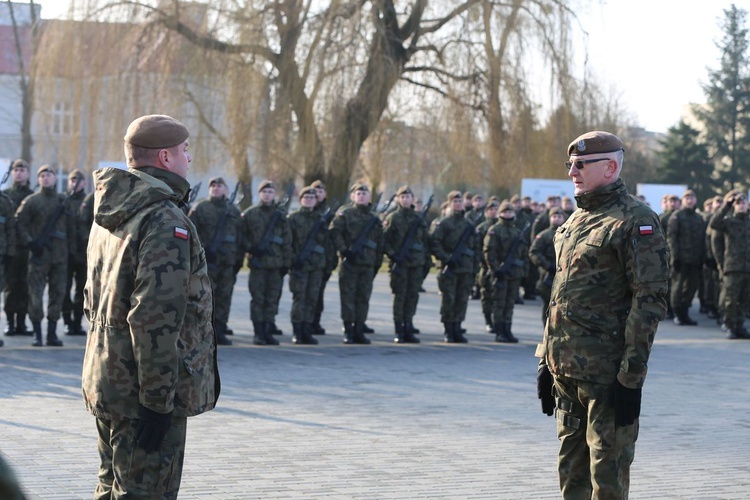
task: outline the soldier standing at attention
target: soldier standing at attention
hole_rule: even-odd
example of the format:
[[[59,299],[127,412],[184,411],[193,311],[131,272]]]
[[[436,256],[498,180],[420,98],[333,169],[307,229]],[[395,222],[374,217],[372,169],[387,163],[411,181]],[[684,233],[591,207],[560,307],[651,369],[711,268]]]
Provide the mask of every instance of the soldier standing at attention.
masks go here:
[[[131,122],[124,139],[128,169],[104,168],[94,172],[96,199],[95,221],[90,236],[87,280],[84,307],[90,325],[83,365],[82,390],[86,409],[96,417],[100,463],[95,498],[177,498],[181,480],[186,434],[186,418],[214,409],[220,391],[215,334],[211,320],[213,297],[204,253],[196,229],[181,209],[190,186],[186,179],[191,157],[188,151],[188,130],[182,123],[166,115],[146,115]]]
[[[459,191],[453,191],[448,194],[448,203],[447,214],[441,219],[434,222],[431,235],[431,248],[434,255],[442,264],[438,282],[441,293],[441,320],[444,325],[444,339],[446,343],[467,343],[466,339],[461,331],[461,323],[465,318],[469,296],[474,279],[479,270],[481,248],[478,239],[475,227],[464,217],[463,200]]]
[[[555,207],[549,210],[550,227],[544,230],[536,236],[529,250],[529,257],[532,264],[538,268],[539,272],[539,281],[537,288],[542,299],[542,321],[543,325],[546,323],[552,282],[556,273],[556,264],[554,242],[554,237],[555,233],[565,220],[566,216],[561,207]]]
[[[299,197],[301,208],[289,215],[289,223],[292,239],[292,266],[289,281],[289,287],[293,297],[291,312],[291,318],[293,329],[293,344],[319,344],[313,336],[316,308],[320,290],[327,265],[326,249],[330,247],[327,221],[325,212],[320,212],[315,209],[317,202],[316,187],[308,186],[300,190]]]
[[[748,215],[748,201],[746,195],[736,191],[731,191],[724,196],[724,204],[711,220],[710,227],[722,236],[724,241],[724,253],[721,259],[722,283],[722,307],[724,315],[724,321],[727,326],[730,339],[749,339],[750,335],[743,325],[746,313],[750,310],[750,219]]]
[[[664,196],[662,203],[663,210],[659,217],[660,223],[665,235],[668,239],[668,221],[677,208],[680,200],[676,195],[669,194]],[[675,318],[673,308],[671,301],[671,283],[672,279],[670,279],[669,289],[667,297],[667,309],[666,318],[672,320]],[[674,273],[674,269],[672,269],[672,273]]]
[[[700,214],[695,209],[697,199],[695,193],[691,190],[687,190],[682,196],[682,207],[669,216],[667,234],[669,248],[672,260],[671,267],[673,272],[671,292],[671,302],[674,312],[674,323],[680,326],[685,325],[690,326],[698,324],[687,314],[700,283],[703,263],[706,259],[705,240],[705,224]]]
[[[201,200],[191,207],[188,216],[195,226],[204,248],[214,297],[214,327],[218,345],[233,345],[227,337],[229,316],[234,285],[244,257],[244,249],[241,228],[240,212],[236,205],[228,199],[229,189],[222,177],[216,177],[209,180],[209,197]]]
[[[246,241],[246,250],[251,254],[249,260],[250,273],[249,278],[249,289],[251,296],[250,314],[254,329],[254,345],[276,345],[280,344],[273,336],[276,330],[275,318],[278,313],[278,306],[283,287],[283,281],[291,263],[291,236],[286,216],[275,201],[275,185],[269,180],[265,180],[259,184],[259,203],[242,212],[242,231]]]
[[[573,181],[578,210],[555,232],[557,270],[552,288],[548,319],[543,340],[535,353],[540,358],[537,393],[545,415],[556,413],[557,431],[560,444],[558,468],[561,491],[564,498],[628,498],[630,466],[634,457],[641,404],[641,392],[646,376],[650,351],[658,325],[665,315],[669,253],[657,216],[648,206],[630,194],[620,176],[624,153],[622,141],[611,133],[595,131],[581,135],[568,146],[568,175]]]
[[[370,344],[370,340],[365,337],[365,323],[368,314],[374,274],[382,262],[382,224],[379,218],[371,213],[369,203],[370,195],[369,188],[364,183],[355,183],[351,189],[353,205],[339,210],[330,227],[330,236],[337,251],[341,258],[339,273],[339,283],[341,306],[341,315],[344,326],[344,344]]]
[[[7,317],[6,335],[28,335],[32,334],[26,328],[25,320],[28,309],[28,288],[27,281],[29,252],[24,242],[19,241],[16,234],[16,245],[9,258],[5,260],[4,265],[5,270],[4,307]],[[22,159],[17,159],[12,163],[11,176],[13,182],[12,186],[3,192],[12,200],[14,213],[24,199],[33,193],[29,186],[30,168],[29,163]]]
[[[415,336],[416,330],[413,324],[419,298],[419,290],[424,278],[424,264],[429,255],[427,226],[420,213],[416,212],[413,205],[414,194],[408,185],[399,188],[397,194],[398,209],[388,214],[384,222],[384,250],[390,259],[390,282],[393,298],[393,313],[395,332],[394,343],[417,343],[421,342]]]
[[[480,268],[477,280],[480,286],[480,291],[481,305],[487,333],[494,333],[494,327],[492,317],[492,313],[494,309],[493,300],[494,295],[493,290],[492,276],[487,264],[486,260],[482,254],[480,261]],[[483,241],[490,227],[494,225],[498,219],[498,210],[500,205],[498,201],[493,199],[489,201],[485,207],[485,220],[477,226],[477,236],[478,240]]]
[[[2,290],[4,285],[5,271],[4,262],[13,258],[15,250],[16,230],[15,225],[15,208],[11,199],[5,194],[0,191],[0,257],[2,257],[2,262],[0,262],[0,290]],[[4,341],[0,340],[0,347],[4,345]]]
[[[321,285],[315,307],[314,317],[312,326],[314,335],[325,335],[326,332],[320,323],[321,318],[324,307],[324,294],[326,285],[330,278],[338,263],[337,253],[329,236],[326,240],[325,256],[326,254],[326,266],[324,267]],[[317,200],[314,210],[318,215],[322,215],[330,206],[327,199],[327,192],[324,183],[320,180],[316,180],[310,185],[315,189]]]
[[[67,214],[66,194],[56,193],[57,175],[49,165],[42,165],[38,170],[39,190],[23,200],[16,213],[17,232],[20,243],[30,252],[28,272],[29,315],[32,322],[35,339],[32,345],[37,347],[42,346],[42,328],[41,323],[44,317],[43,298],[45,287],[49,286],[47,310],[48,325],[46,342],[48,346],[63,346],[56,334],[57,321],[60,317],[67,276],[67,266],[69,255],[76,252],[75,241],[75,219]]]
[[[83,314],[83,292],[86,280],[86,246],[90,229],[81,224],[79,211],[85,196],[86,180],[84,174],[77,169],[70,172],[68,176],[67,214],[74,220],[74,234],[69,237],[75,238],[76,252],[70,255],[68,261],[66,285],[62,308],[62,313],[67,335],[85,335],[81,325]],[[73,297],[71,301],[71,291],[73,291]],[[75,281],[75,289],[72,288]]]

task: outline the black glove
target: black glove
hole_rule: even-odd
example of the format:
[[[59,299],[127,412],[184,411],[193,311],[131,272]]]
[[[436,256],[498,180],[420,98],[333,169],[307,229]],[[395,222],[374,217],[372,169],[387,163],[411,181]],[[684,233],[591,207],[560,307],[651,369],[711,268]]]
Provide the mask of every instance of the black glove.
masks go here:
[[[615,413],[615,422],[618,427],[632,425],[636,419],[640,414],[642,393],[642,389],[630,389],[625,387],[618,381],[616,381],[613,394]]]
[[[41,257],[43,253],[44,247],[44,246],[40,241],[36,240],[32,240],[28,245],[29,249],[34,257]]]
[[[494,277],[499,280],[501,280],[505,278],[506,277],[504,272],[501,270],[497,270],[493,272]]]
[[[458,262],[454,260],[450,259],[446,262],[446,264],[447,268],[451,270],[455,269],[458,265]]]
[[[344,259],[349,260],[353,260],[355,257],[355,253],[348,249],[345,249],[341,254],[343,258]]]
[[[712,270],[716,270],[718,269],[716,260],[712,258],[706,260],[705,265],[708,269]]]
[[[153,452],[158,450],[171,425],[172,412],[165,414],[161,414],[153,411],[143,406],[139,406],[139,420],[135,435],[136,443],[147,452]]]
[[[681,261],[677,260],[674,260],[672,265],[672,269],[676,272],[680,272],[681,268]]]
[[[555,400],[552,394],[553,378],[546,364],[540,364],[538,368],[537,379],[537,397],[541,400],[542,412],[549,416],[553,416],[555,405]]]

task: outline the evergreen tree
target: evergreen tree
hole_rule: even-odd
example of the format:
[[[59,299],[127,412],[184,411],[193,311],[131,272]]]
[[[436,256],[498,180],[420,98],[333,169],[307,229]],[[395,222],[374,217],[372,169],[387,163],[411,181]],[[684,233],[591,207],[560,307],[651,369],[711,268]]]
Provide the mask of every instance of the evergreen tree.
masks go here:
[[[660,141],[662,148],[657,154],[660,162],[660,177],[657,182],[672,184],[686,184],[695,191],[700,201],[716,194],[716,183],[712,178],[713,169],[706,144],[700,141],[700,132],[683,121],[669,129],[664,139]]]

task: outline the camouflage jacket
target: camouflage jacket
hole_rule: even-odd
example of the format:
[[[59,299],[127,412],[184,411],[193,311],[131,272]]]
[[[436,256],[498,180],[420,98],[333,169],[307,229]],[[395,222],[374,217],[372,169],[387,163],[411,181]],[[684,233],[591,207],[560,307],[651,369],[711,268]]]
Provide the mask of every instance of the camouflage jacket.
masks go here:
[[[324,273],[329,274],[338,266],[338,259],[333,242],[329,234],[325,241],[326,257],[326,265],[324,269]],[[331,207],[326,199],[317,204],[314,209],[315,213],[321,216]]]
[[[84,191],[77,192],[68,194],[66,199],[67,211],[68,216],[73,220],[73,237],[75,241],[75,246],[76,250],[75,257],[75,261],[80,264],[85,264],[86,260],[86,249],[88,237],[84,230],[85,226],[81,223],[80,216],[80,208],[86,195]]]
[[[674,212],[674,210],[666,210],[659,215],[659,220],[663,230],[664,231],[666,235],[668,231],[668,222],[670,218]]]
[[[505,264],[507,259],[510,259],[509,265],[506,269],[504,279],[520,279],[524,274],[524,262],[527,252],[527,245],[525,241],[522,241],[521,230],[515,226],[515,219],[504,219],[500,217],[497,223],[490,227],[485,236],[483,246],[484,256],[489,268],[493,273],[499,270]],[[519,237],[519,242],[514,253],[509,255],[513,242]]]
[[[40,190],[23,199],[16,213],[17,245],[21,248],[27,249],[30,242],[39,238],[45,244],[43,254],[40,258],[47,262],[56,263],[67,262],[69,254],[76,253],[75,228],[75,217],[70,215],[66,207],[57,219],[54,226],[48,235],[42,234],[48,222],[61,205],[65,208],[67,196],[56,192],[54,188],[40,188]]]
[[[248,262],[251,268],[270,269],[289,268],[291,264],[291,235],[286,215],[280,214],[276,220],[268,238],[268,251],[261,255],[253,255],[253,249],[262,243],[263,237],[270,223],[274,213],[278,210],[277,204],[273,203],[267,205],[260,203],[245,210],[242,214],[242,232],[245,243],[245,250],[253,256]]]
[[[668,221],[667,237],[672,261],[679,261],[686,264],[700,264],[706,259],[705,242],[705,227],[703,219],[694,209],[684,207],[672,214]]]
[[[477,237],[479,241],[484,242],[485,237],[489,228],[499,221],[497,217],[496,218],[486,219],[480,224],[476,227]],[[481,252],[480,259],[480,271],[484,270],[485,272],[487,269],[487,263],[484,256],[484,252]]]
[[[463,212],[449,213],[449,214],[433,223],[431,238],[431,248],[434,256],[445,266],[451,258],[453,252],[465,231],[470,231],[465,247],[465,251],[458,258],[457,264],[451,271],[458,274],[477,274],[479,270],[482,251],[482,242],[479,238],[476,229],[464,216]]]
[[[298,271],[307,272],[314,270],[321,270],[326,268],[328,263],[327,252],[332,247],[328,231],[328,227],[323,223],[322,218],[324,212],[320,212],[313,209],[307,209],[303,207],[291,214],[288,219],[292,237],[292,263],[294,263],[298,256],[305,246],[312,231],[318,223],[322,224],[314,239],[315,243],[311,250],[307,255],[301,267]]]
[[[138,419],[138,404],[158,413],[174,412],[174,416],[193,416],[214,408],[220,392],[215,335],[212,324],[213,296],[204,254],[194,226],[178,206],[189,186],[186,180],[168,171],[147,167],[127,170],[104,168],[93,173],[96,188],[95,217],[88,246],[88,273],[84,296],[84,309],[90,324],[83,364],[82,385],[84,401],[89,412],[101,419]]]
[[[540,269],[540,283],[545,283],[548,279],[551,270],[555,265],[555,256],[554,237],[557,227],[551,226],[535,236],[534,240],[531,244],[528,254],[530,261]]]
[[[404,244],[408,232],[413,223],[417,225],[412,242],[404,260],[398,265],[405,267],[423,267],[429,257],[429,243],[426,223],[413,208],[404,208],[400,206],[397,210],[388,214],[383,224],[384,228],[384,252],[392,259],[401,249]]]
[[[207,252],[209,266],[216,265],[222,268],[234,268],[236,264],[241,264],[244,254],[244,246],[240,211],[234,204],[230,204],[226,196],[219,199],[206,198],[199,201],[191,207],[188,215],[195,226],[202,245]],[[225,210],[227,213],[221,233],[217,235],[218,226]],[[211,249],[217,236],[218,240],[215,255],[211,255]]]
[[[722,273],[732,273],[739,272],[746,273],[750,272],[750,218],[747,213],[743,214],[731,214],[732,205],[725,204],[717,214],[711,219],[710,226],[723,241],[721,258],[717,255],[717,260],[720,264]]]
[[[0,193],[0,256],[10,255],[14,257],[16,249],[16,235],[15,212],[15,208],[11,199],[3,193]]]
[[[27,184],[14,184],[12,186],[4,190],[3,193],[9,197],[12,203],[12,217],[15,217],[15,213],[23,200],[30,195],[33,194],[33,190],[30,189]],[[27,250],[25,248],[19,249],[19,246],[17,228],[14,219],[13,224],[15,233],[13,237],[13,243],[14,247],[8,249],[8,254],[16,256]]]
[[[79,208],[78,215],[78,219],[80,234],[82,235],[83,249],[85,251],[88,245],[89,236],[94,222],[94,200],[95,192],[91,192],[85,196]]]
[[[369,232],[361,253],[355,258],[353,263],[347,260],[350,265],[367,266],[379,268],[382,263],[383,255],[383,233],[382,222],[370,212],[370,207],[366,205],[354,205],[339,209],[330,226],[330,235],[336,250],[341,256],[350,249],[372,218],[376,219]]]
[[[578,209],[555,233],[554,240],[557,259],[557,272],[552,285],[549,313],[542,344],[538,346],[536,354],[547,364],[552,374],[603,384],[613,384],[616,379],[627,388],[640,388],[644,383],[650,351],[659,322],[665,317],[667,285],[669,273],[669,251],[657,216],[648,206],[629,194],[621,179],[614,183],[577,197]]]

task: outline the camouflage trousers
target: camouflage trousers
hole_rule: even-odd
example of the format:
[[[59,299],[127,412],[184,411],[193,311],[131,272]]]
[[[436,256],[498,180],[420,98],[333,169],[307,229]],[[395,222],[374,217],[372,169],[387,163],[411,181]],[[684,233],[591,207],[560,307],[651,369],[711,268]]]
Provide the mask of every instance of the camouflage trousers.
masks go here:
[[[746,313],[750,310],[750,273],[743,273],[728,273],[724,274],[722,284],[722,297],[723,301],[722,305],[725,323],[731,328],[737,328],[743,325]]]
[[[505,279],[501,280],[502,285],[499,289],[495,284],[495,280],[493,278],[493,291],[494,295],[493,302],[493,320],[494,324],[504,323],[508,323],[512,322],[513,312],[515,301],[517,297],[520,284],[520,279]]]
[[[314,319],[313,322],[319,325],[322,314],[324,308],[324,294],[326,285],[330,278],[332,273],[324,271],[321,282],[315,307]]]
[[[703,273],[704,304],[709,308],[718,307],[719,302],[718,301],[720,287],[719,284],[719,278],[718,271],[704,266],[702,273]]]
[[[62,313],[66,321],[71,318],[71,313],[75,317],[83,317],[83,293],[87,277],[87,265],[85,261],[81,262],[79,258],[69,258],[65,292],[63,299],[62,309]],[[71,299],[71,289],[73,294]],[[75,282],[75,288],[72,287]]]
[[[32,257],[29,262],[28,273],[29,318],[34,322],[40,322],[44,319],[43,298],[45,286],[48,286],[47,320],[54,322],[60,318],[67,276],[67,261],[52,262],[48,259]]]
[[[441,275],[439,281],[439,288],[441,292],[441,322],[459,322],[464,321],[466,313],[469,296],[474,281],[474,277],[473,273],[459,273],[448,272]]]
[[[417,308],[419,297],[419,290],[423,281],[423,266],[409,267],[401,266],[398,274],[392,271],[390,275],[390,286],[392,291],[393,299],[392,311],[394,323],[412,322],[414,316]]]
[[[227,266],[209,265],[208,270],[213,292],[214,302],[214,320],[226,325],[229,319],[233,289],[236,281],[236,276],[233,266]]]
[[[556,407],[557,433],[560,444],[558,463],[559,482],[563,499],[627,499],[629,491],[630,467],[633,461],[638,431],[638,419],[633,425],[621,427],[615,425],[614,407],[611,401],[612,386],[581,381],[557,375],[554,379],[554,390],[556,397]]]
[[[537,290],[542,301],[542,324],[546,326],[547,317],[551,295],[551,289],[548,285],[543,282],[537,284]]]
[[[98,433],[98,448],[100,459],[98,482],[94,495],[94,499],[146,498],[173,499],[177,498],[181,480],[184,458],[186,431],[186,417],[173,417],[171,425],[158,451],[147,453],[136,445],[135,436],[138,420],[106,420],[97,418],[96,422]]]
[[[369,310],[369,303],[372,291],[374,275],[374,270],[372,266],[348,265],[342,265],[339,270],[339,283],[341,307],[341,319],[345,322],[362,322],[366,321]]]
[[[28,274],[28,251],[22,250],[19,255],[11,258],[5,266],[5,281],[3,291],[3,296],[4,309],[7,314],[26,314],[28,309],[28,288],[27,284]]]
[[[689,308],[696,293],[699,288],[702,270],[702,264],[688,264],[682,263],[680,272],[675,272],[672,279],[671,298],[671,304],[675,311]]]
[[[301,272],[291,272],[289,279],[289,287],[292,294],[291,321],[294,323],[313,323],[315,320],[315,313],[320,289],[323,284],[323,269],[318,269],[314,270]]]
[[[278,306],[283,287],[283,277],[281,269],[265,269],[251,268],[249,276],[249,290],[251,295],[250,312],[250,317],[253,322],[274,322],[275,318],[278,313]]]
[[[494,308],[493,303],[493,298],[494,296],[492,284],[488,270],[482,268],[478,274],[478,281],[480,285],[480,299],[483,316],[491,316]]]

